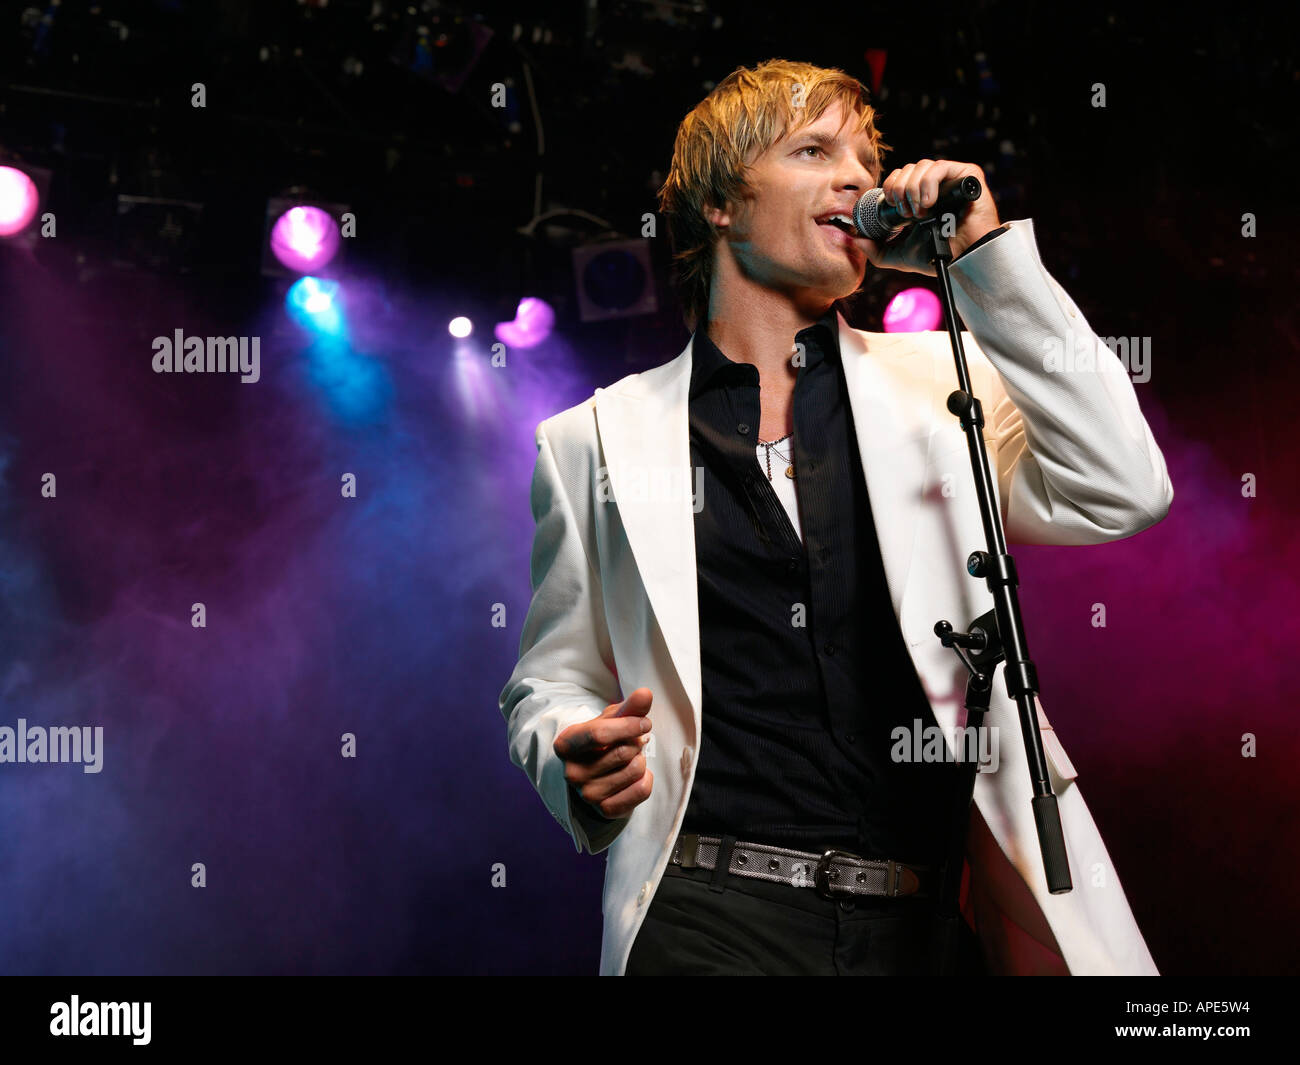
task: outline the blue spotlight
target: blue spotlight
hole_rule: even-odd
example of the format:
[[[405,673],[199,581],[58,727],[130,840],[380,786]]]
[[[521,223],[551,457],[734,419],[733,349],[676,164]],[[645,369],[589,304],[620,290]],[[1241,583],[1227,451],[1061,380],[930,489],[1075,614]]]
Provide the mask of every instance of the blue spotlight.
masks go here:
[[[339,282],[308,276],[301,278],[290,287],[286,299],[289,309],[299,323],[319,333],[337,335],[343,331],[343,319],[339,303]]]

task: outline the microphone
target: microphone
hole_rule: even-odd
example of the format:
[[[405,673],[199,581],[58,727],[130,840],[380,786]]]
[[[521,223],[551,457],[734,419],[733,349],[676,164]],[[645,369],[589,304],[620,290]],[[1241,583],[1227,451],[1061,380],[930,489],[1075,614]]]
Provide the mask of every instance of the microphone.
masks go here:
[[[883,190],[877,187],[865,192],[854,206],[853,220],[860,236],[883,243],[888,240],[893,230],[900,226],[910,225],[949,213],[958,214],[971,202],[979,198],[982,192],[982,184],[973,174],[960,178],[950,179],[940,185],[937,200],[923,219],[902,215],[897,206],[882,202]]]

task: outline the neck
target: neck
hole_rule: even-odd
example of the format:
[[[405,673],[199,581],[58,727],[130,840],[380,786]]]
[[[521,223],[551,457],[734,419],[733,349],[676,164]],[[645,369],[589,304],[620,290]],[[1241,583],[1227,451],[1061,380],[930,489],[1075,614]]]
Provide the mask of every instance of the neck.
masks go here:
[[[731,361],[755,364],[765,387],[792,388],[799,369],[792,361],[796,333],[816,323],[833,304],[833,300],[814,301],[800,305],[790,299],[788,295],[751,283],[729,284],[716,277],[710,296],[707,331],[710,338]]]

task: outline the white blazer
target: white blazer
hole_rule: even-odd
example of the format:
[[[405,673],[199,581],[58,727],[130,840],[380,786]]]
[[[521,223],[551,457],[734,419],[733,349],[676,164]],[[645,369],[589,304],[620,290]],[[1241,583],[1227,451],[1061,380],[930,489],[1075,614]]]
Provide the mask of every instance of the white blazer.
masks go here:
[[[523,626],[518,663],[499,697],[512,761],[523,769],[579,851],[606,852],[600,974],[619,975],[664,871],[688,804],[701,732],[701,675],[688,412],[692,344],[673,360],[595,391],[592,398],[539,423],[531,503],[536,526],[531,562],[533,597]],[[1174,495],[1165,464],[1121,361],[1103,344],[1039,259],[1032,222],[1025,219],[955,263],[951,271],[973,389],[984,405],[986,440],[1009,542],[1084,545],[1131,537],[1165,517]],[[945,404],[957,381],[946,332],[883,334],[852,329],[840,315],[839,336],[844,374],[888,586],[905,643],[951,751],[964,718],[965,667],[932,633],[933,623],[944,617],[960,628],[993,605],[984,582],[966,574],[967,553],[986,548],[964,434]],[[977,775],[967,851],[970,881],[963,912],[975,927],[992,972],[1008,974],[1158,974],[1064,750],[1039,706],[1039,719],[1069,856],[1073,891],[1052,896],[1044,879],[1018,716],[998,667],[985,724],[999,729],[999,769]],[[553,743],[559,733],[643,685],[651,689],[653,794],[622,820],[604,821],[570,795]],[[1096,352],[1095,365],[1077,355],[1082,349]]]

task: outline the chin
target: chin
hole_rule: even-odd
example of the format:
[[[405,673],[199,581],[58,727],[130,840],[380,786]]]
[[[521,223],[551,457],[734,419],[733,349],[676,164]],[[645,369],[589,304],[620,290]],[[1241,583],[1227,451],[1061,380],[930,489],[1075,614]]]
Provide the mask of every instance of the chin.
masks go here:
[[[861,271],[855,275],[841,279],[839,284],[830,287],[832,299],[838,300],[853,295],[861,289],[865,279],[865,271]]]

